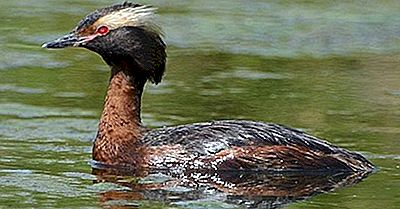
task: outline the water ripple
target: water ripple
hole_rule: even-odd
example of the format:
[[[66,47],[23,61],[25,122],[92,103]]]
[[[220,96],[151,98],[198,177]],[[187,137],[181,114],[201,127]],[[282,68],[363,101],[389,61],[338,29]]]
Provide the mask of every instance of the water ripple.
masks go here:
[[[0,103],[0,115],[16,116],[20,118],[33,118],[61,116],[68,117],[80,117],[87,116],[85,117],[95,116],[95,112],[79,109],[63,108],[59,108],[43,107],[23,104],[17,103]]]
[[[41,94],[46,92],[46,90],[42,89],[34,88],[22,87],[11,84],[0,84],[0,92],[13,92],[27,94]]]
[[[11,139],[19,140],[34,139],[49,139],[53,140],[60,139],[70,139],[86,141],[90,141],[94,138],[96,131],[98,121],[93,119],[84,119],[62,118],[39,118],[35,119],[31,119],[27,120],[23,119],[12,119],[4,120],[0,122],[0,135],[6,138]],[[64,149],[71,150],[71,146],[66,146],[68,147],[51,148],[52,150],[57,149]],[[75,152],[82,152],[81,148],[80,150]]]

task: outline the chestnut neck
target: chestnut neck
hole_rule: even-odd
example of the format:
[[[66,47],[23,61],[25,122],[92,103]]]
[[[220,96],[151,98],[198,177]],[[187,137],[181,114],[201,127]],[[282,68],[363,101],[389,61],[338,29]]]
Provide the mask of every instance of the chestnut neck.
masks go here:
[[[141,98],[146,79],[145,77],[135,76],[133,74],[134,70],[125,68],[112,67],[111,77],[108,88],[103,110],[100,121],[96,138],[94,143],[92,155],[94,160],[108,164],[131,164],[137,162],[132,162],[138,156],[134,156],[140,147],[140,139],[143,135],[145,128],[142,126],[140,114],[141,108]]]

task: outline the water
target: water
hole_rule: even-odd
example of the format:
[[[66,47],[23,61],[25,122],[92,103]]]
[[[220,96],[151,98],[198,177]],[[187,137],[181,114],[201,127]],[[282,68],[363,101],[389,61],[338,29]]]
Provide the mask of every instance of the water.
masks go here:
[[[169,56],[167,74],[159,86],[147,85],[143,101],[143,120],[146,125],[153,127],[219,119],[246,119],[275,122],[303,129],[347,149],[359,151],[379,167],[379,171],[355,185],[310,197],[284,206],[290,208],[400,208],[400,148],[399,144],[400,122],[400,29],[399,2],[394,0],[376,1],[272,1],[208,1],[144,1],[159,7],[160,19],[165,32]],[[0,9],[0,117],[0,208],[110,208],[119,206],[149,208],[240,208],[236,198],[217,190],[191,190],[185,187],[173,187],[162,190],[136,188],[132,182],[165,182],[165,176],[153,176],[146,179],[93,175],[90,165],[91,141],[95,134],[109,75],[108,68],[97,55],[81,49],[50,51],[39,48],[41,44],[69,31],[86,13],[114,2],[103,0],[91,1],[62,0],[58,1],[37,0],[33,1],[2,1]]]

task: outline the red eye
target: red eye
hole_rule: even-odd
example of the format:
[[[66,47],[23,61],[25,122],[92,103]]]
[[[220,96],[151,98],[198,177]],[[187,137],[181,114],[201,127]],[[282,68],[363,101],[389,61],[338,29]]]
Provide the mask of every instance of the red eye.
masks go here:
[[[109,32],[109,28],[106,26],[101,26],[97,29],[97,33],[103,35],[107,34]]]

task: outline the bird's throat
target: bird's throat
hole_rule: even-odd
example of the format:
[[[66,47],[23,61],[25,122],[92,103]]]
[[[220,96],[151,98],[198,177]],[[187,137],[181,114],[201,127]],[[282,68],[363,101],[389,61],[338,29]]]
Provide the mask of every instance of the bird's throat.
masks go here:
[[[96,139],[94,143],[92,155],[94,160],[108,164],[119,164],[134,163],[130,160],[136,158],[127,153],[135,154],[140,145],[139,141],[143,134],[145,129],[141,123],[140,111],[141,97],[146,80],[141,80],[129,74],[129,71],[113,69],[101,118]]]

